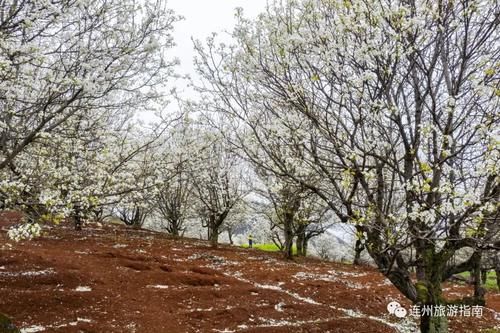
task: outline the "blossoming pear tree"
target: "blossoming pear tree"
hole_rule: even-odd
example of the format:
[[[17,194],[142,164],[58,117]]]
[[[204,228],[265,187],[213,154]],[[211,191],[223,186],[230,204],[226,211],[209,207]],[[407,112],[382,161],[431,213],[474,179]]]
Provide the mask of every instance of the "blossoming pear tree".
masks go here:
[[[174,24],[179,18],[160,1],[83,1],[8,1],[0,4],[0,80],[0,171],[2,178],[0,193],[3,207],[16,207],[29,210],[30,215],[38,219],[53,218],[57,220],[69,215],[76,202],[85,208],[98,207],[100,199],[111,196],[109,182],[136,154],[130,146],[129,155],[119,153],[132,140],[124,134],[134,111],[161,109],[165,103],[164,82],[172,75],[176,60],[167,60],[166,51],[174,45],[171,33]],[[105,185],[106,193],[98,189],[99,185]]]
[[[155,212],[159,216],[161,228],[174,237],[182,236],[186,230],[185,220],[196,217],[195,207],[196,205],[194,186],[191,175],[192,166],[195,162],[197,142],[196,140],[195,129],[188,113],[185,113],[175,127],[171,128],[168,138],[161,146],[158,160],[156,166],[157,176],[156,193],[152,200]]]
[[[250,190],[248,174],[245,170],[246,166],[214,125],[214,123],[201,118],[196,127],[198,131],[196,138],[197,149],[191,151],[193,161],[190,170],[194,192],[197,202],[196,211],[208,233],[208,239],[213,247],[217,247],[220,233],[224,231],[223,225],[231,214],[239,207]]]
[[[442,283],[455,274],[476,268],[484,251],[500,251],[498,222],[500,186],[499,177],[499,104],[500,54],[498,50],[500,6],[496,1],[390,1],[291,0],[284,2],[271,2],[266,12],[253,21],[245,19],[239,11],[239,20],[230,45],[216,44],[214,37],[204,44],[197,42],[199,73],[205,78],[203,92],[212,97],[213,108],[242,130],[238,145],[254,163],[313,191],[327,203],[341,221],[355,224],[379,270],[413,303],[423,305],[441,305],[449,303],[442,294]],[[447,318],[424,314],[421,318],[421,332],[447,332]],[[459,301],[482,304],[484,293],[477,287],[474,297]],[[469,256],[463,261],[453,262],[454,255],[468,249]],[[273,139],[287,138],[275,146]],[[312,182],[307,175],[311,172],[316,175]]]

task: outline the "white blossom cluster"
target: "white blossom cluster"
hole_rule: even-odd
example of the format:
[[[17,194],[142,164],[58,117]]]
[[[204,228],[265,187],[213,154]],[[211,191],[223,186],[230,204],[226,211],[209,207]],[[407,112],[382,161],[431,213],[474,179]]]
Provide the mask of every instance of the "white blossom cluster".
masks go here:
[[[37,237],[41,236],[42,227],[37,223],[25,223],[18,226],[12,227],[9,230],[7,234],[9,238],[17,242],[23,240],[30,240]]]
[[[72,3],[63,2],[37,1],[0,4],[0,11],[13,14],[0,17],[0,25],[10,29],[2,29],[0,64],[0,136],[1,140],[0,163],[0,202],[3,208],[25,210],[31,214],[30,220],[58,220],[71,215],[77,206],[83,211],[92,213],[111,203],[120,203],[128,196],[135,200],[145,201],[144,196],[136,193],[151,185],[151,167],[154,156],[150,151],[158,137],[169,125],[169,120],[163,117],[155,126],[147,127],[136,120],[135,113],[162,110],[167,98],[163,91],[166,81],[171,78],[177,61],[167,59],[164,52],[173,46],[172,24],[180,19],[163,1],[96,1],[80,0]]]

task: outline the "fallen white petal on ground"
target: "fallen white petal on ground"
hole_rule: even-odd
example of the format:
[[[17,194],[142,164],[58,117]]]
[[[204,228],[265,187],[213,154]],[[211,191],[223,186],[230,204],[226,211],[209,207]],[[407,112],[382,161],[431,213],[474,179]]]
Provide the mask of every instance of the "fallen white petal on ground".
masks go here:
[[[85,322],[89,323],[93,321],[91,319],[83,318],[77,318],[77,321],[80,322]]]
[[[167,289],[170,287],[167,285],[147,285],[147,288],[163,289]]]
[[[286,290],[279,286],[275,285],[271,285],[255,283],[251,281],[241,277],[237,274],[233,274],[223,273],[227,276],[233,277],[234,278],[242,282],[248,283],[253,285],[257,288],[263,289],[272,290],[284,293],[300,301],[311,304],[317,305],[321,305],[321,303],[319,303],[310,298],[304,297],[296,293]]]
[[[327,272],[332,275],[348,276],[353,277],[362,277],[367,275],[368,274],[363,272],[357,273],[359,272],[355,272],[341,271],[331,270]]]
[[[188,312],[209,312],[214,310],[214,308],[212,307],[204,309],[202,308],[198,308],[189,310]]]
[[[284,312],[283,305],[284,307],[285,303],[281,302],[277,304],[276,304],[274,308],[275,308],[276,311],[280,312]]]
[[[348,317],[355,318],[365,318],[380,322],[388,326],[396,329],[400,333],[408,333],[417,332],[417,324],[409,318],[407,318],[398,323],[392,323],[383,318],[364,314],[355,310],[341,308],[330,305],[330,308],[344,312]],[[272,290],[284,293],[296,299],[310,304],[319,305],[325,305],[310,298],[304,297],[296,293],[284,289],[280,286],[255,283],[242,277],[240,272],[236,272],[240,274],[233,274],[223,273],[226,275],[234,278],[242,282],[251,284],[258,288]],[[288,326],[300,326],[307,324],[320,322],[325,320],[318,319],[309,321],[293,321],[259,318],[263,324],[258,326],[259,327]]]
[[[15,272],[0,272],[0,276],[13,276],[11,277],[18,276],[38,276],[52,274],[56,272],[52,269],[45,269],[47,270],[35,271]]]
[[[258,319],[263,323],[255,327],[276,327],[285,326],[298,327],[307,324],[319,323],[325,320],[319,319],[304,321],[300,321],[302,320],[296,321],[281,320],[262,318],[264,317],[259,317]]]
[[[20,329],[20,332],[23,333],[32,333],[44,331],[47,329],[43,326],[38,325],[34,325],[29,327]]]
[[[310,298],[305,297],[301,296],[298,294],[284,289],[279,286],[270,285],[266,285],[257,283],[253,283],[254,286],[258,288],[265,289],[273,290],[285,293],[290,296],[294,298],[303,302],[315,305],[321,305],[321,303],[319,303]],[[250,283],[250,281],[247,282]]]
[[[293,277],[297,279],[304,280],[313,280],[331,282],[339,282],[345,285],[350,288],[355,289],[361,289],[365,288],[362,284],[355,283],[346,278],[338,277],[338,273],[334,275],[329,272],[331,274],[317,274],[302,272],[297,272]],[[349,276],[354,276],[353,274]],[[354,275],[357,276],[359,275]]]
[[[398,323],[394,323],[387,320],[381,317],[371,316],[372,315],[367,315],[358,311],[337,307],[330,305],[330,308],[344,312],[348,317],[355,318],[364,318],[369,319],[380,322],[390,327],[397,329],[399,333],[410,333],[418,331],[416,323],[409,318],[406,318]]]

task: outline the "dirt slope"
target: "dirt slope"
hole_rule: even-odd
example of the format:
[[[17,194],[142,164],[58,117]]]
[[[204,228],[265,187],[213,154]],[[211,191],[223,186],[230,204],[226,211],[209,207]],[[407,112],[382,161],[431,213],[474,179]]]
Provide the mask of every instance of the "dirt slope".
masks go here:
[[[295,262],[285,262],[277,255],[225,246],[216,250],[209,248],[205,242],[193,240],[172,240],[161,234],[115,226],[98,227],[93,225],[77,233],[68,226],[61,226],[49,230],[47,236],[28,242],[13,243],[6,238],[5,231],[9,220],[5,216],[0,235],[0,311],[9,315],[24,332],[164,332],[168,333],[185,332],[411,332],[416,318],[399,319],[387,313],[386,306],[391,300],[397,300],[408,309],[410,304],[376,270],[308,259]],[[500,325],[500,294],[488,295],[487,306],[482,317],[452,318],[450,322],[452,332],[477,332]],[[447,292],[454,296],[469,292],[465,286],[447,286]]]

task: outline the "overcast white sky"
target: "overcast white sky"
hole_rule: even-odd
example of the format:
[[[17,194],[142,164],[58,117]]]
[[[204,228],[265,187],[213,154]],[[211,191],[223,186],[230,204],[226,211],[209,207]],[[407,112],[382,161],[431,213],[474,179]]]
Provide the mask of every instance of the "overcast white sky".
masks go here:
[[[170,50],[170,56],[180,58],[181,64],[178,70],[179,74],[188,74],[193,77],[195,77],[193,62],[194,52],[191,37],[197,39],[204,40],[213,32],[220,33],[224,31],[232,31],[235,23],[235,8],[243,7],[245,17],[255,17],[261,12],[265,10],[266,0],[168,0],[167,6],[175,11],[179,15],[183,16],[184,20],[177,23],[174,27],[174,38],[177,45],[174,49]],[[178,88],[183,96],[190,95],[190,92],[185,90],[181,82],[177,82]]]
[[[195,53],[193,49],[192,37],[203,41],[214,32],[223,35],[224,31],[231,32],[236,22],[235,17],[235,9],[239,7],[243,8],[244,16],[248,18],[254,18],[260,13],[264,11],[268,0],[167,0],[167,6],[175,11],[177,15],[181,15],[185,18],[175,24],[173,34],[176,46],[168,51],[167,57],[171,59],[175,57],[179,58],[181,63],[176,69],[176,73],[183,75],[189,75],[195,83],[198,78],[194,69],[193,60]],[[183,99],[197,100],[197,94],[188,87],[188,81],[181,79],[172,79],[167,83],[166,90],[176,88],[178,95]],[[158,118],[152,112],[139,112],[136,118],[147,123],[152,122],[157,122]],[[167,105],[164,111],[168,113],[178,111],[178,105],[172,98],[170,103]]]

